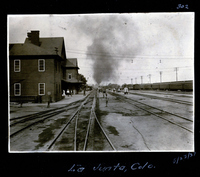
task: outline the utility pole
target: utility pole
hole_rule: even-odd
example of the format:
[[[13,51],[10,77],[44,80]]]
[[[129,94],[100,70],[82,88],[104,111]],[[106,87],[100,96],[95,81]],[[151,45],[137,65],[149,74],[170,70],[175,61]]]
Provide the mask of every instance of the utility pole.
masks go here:
[[[137,76],[135,79],[135,83],[137,84]]]
[[[147,75],[149,78],[149,83],[151,83],[151,74]]]
[[[162,81],[162,71],[160,71],[160,84]]]
[[[133,84],[133,79],[131,77],[131,84]]]
[[[141,84],[143,84],[143,76],[141,76]]]
[[[174,71],[176,71],[176,81],[178,81],[178,74],[177,70],[178,72],[178,67],[176,67]]]

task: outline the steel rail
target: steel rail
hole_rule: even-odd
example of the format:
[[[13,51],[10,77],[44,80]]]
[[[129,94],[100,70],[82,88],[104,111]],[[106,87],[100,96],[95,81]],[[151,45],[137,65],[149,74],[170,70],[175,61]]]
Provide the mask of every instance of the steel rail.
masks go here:
[[[183,119],[188,121],[193,122],[192,120],[177,114],[172,113],[168,111],[163,110],[159,108],[154,107],[141,102],[134,100],[133,100],[129,98],[130,100],[144,105],[152,108],[155,109],[159,110],[159,111],[167,113],[175,116]]]
[[[98,119],[94,110],[96,109],[94,108],[93,107],[93,112],[95,119],[102,131],[107,140],[112,148],[112,149],[116,151],[116,149],[111,141],[107,135],[103,128],[98,120]],[[97,96],[99,99],[99,92],[97,92]],[[95,98],[96,98],[96,97],[95,96]]]
[[[79,113],[83,106],[87,101],[89,97],[89,95],[82,103],[79,107],[71,117],[69,120],[59,133],[50,144],[48,148],[46,149],[49,151],[53,145],[54,145],[57,140],[62,134],[64,131],[68,126],[77,114]],[[91,91],[90,95],[92,93]]]
[[[66,106],[64,106],[58,109],[56,108],[57,109],[53,109],[55,110],[53,111],[58,110],[60,111],[53,112],[51,111],[52,113],[45,115],[45,118],[42,118],[41,120],[31,123],[28,125],[24,127],[9,135],[10,137],[10,138],[21,132],[26,129],[38,123],[42,122],[47,119],[54,116],[59,114],[65,111],[65,109],[62,108],[66,108]],[[84,102],[83,103],[90,97],[88,96],[92,93],[90,93],[84,98]],[[24,123],[20,121],[19,121],[18,123]],[[60,110],[59,109],[63,109],[64,110]],[[73,101],[72,105],[74,103]],[[16,122],[15,124],[17,124]]]
[[[41,115],[35,115],[29,118],[25,118],[16,122],[10,124],[10,128],[11,127],[17,124],[22,123],[36,119],[37,119],[50,115],[56,113],[52,111],[44,113]],[[75,107],[68,108],[68,110],[73,109],[79,106],[73,106]],[[62,109],[65,109],[66,107],[63,108],[62,106]],[[64,110],[61,110],[59,111],[62,111]],[[57,110],[60,109],[55,109]],[[58,110],[57,113],[58,112],[59,112]]]
[[[10,137],[12,137],[17,134],[30,127],[38,123],[42,122],[47,119],[51,117],[61,113],[62,112],[64,112],[64,110],[60,110],[62,111],[59,111],[52,113],[46,117],[38,121],[32,123],[26,126],[19,130],[18,130],[15,132],[11,134],[10,133]]]
[[[155,116],[165,120],[169,122],[182,128],[192,133],[193,133],[193,131],[189,129],[188,128],[176,123],[177,122],[172,121],[161,116],[157,114],[152,112],[153,111],[146,110],[145,108],[141,108],[140,106],[134,104],[129,101],[125,100],[127,102],[133,105],[138,108],[143,110],[153,115],[155,115]],[[130,99],[128,100],[135,101],[131,99]],[[128,97],[123,97],[126,98]],[[135,102],[137,102],[136,100]]]
[[[157,96],[152,95],[148,95],[137,93],[128,92],[131,94],[133,94],[141,96],[153,98],[162,100],[167,101],[178,103],[183,104],[189,105],[193,105],[193,103],[189,101],[180,100],[168,98],[165,98]]]
[[[96,104],[96,97],[94,93],[94,95],[93,102],[90,114],[90,118],[88,124],[87,130],[86,134],[85,141],[83,149],[84,152],[86,149],[89,136],[90,126],[91,128],[92,114],[92,110],[95,108]]]
[[[193,94],[189,94],[191,93],[188,94],[187,92],[182,92],[172,91],[168,91],[170,92],[162,90],[161,92],[161,90],[157,91],[154,90],[153,92],[151,89],[150,93],[149,91],[140,90],[141,93],[148,93],[156,94],[169,95],[173,96],[182,97],[181,95],[184,95],[184,97],[193,97]]]
[[[187,118],[180,115],[176,114],[163,110],[159,108],[154,107],[147,104],[143,103],[139,101],[134,100],[130,98],[119,95],[117,95],[123,97],[137,103],[142,104],[146,106],[150,107],[154,109],[156,109],[162,112],[164,112],[168,114],[170,114],[177,117],[181,118],[188,121],[193,122],[193,120]]]
[[[176,123],[177,122],[172,121],[161,116],[155,113],[153,113],[153,112],[140,107],[141,106],[135,105],[133,106],[137,106],[136,107],[150,113],[153,115],[154,115],[169,122],[178,126],[192,133],[193,133],[193,131],[189,129],[188,128]]]
[[[18,117],[14,118],[11,118],[10,121],[12,121],[20,119],[25,119],[32,118],[33,116],[33,118],[37,116],[41,116],[54,111],[61,109],[66,108],[74,104],[76,102],[72,102],[74,103],[71,103],[65,106],[61,107],[48,110],[43,111],[36,113],[31,114]]]
[[[75,129],[74,142],[74,151],[76,151],[76,143],[77,135],[77,131],[78,117],[79,117],[77,113],[75,125]]]
[[[87,96],[80,100],[75,101],[70,103],[66,105],[61,107],[48,110],[43,111],[36,113],[26,115],[18,117],[12,118],[9,120],[11,121],[19,119],[27,118],[31,117],[29,118],[34,117],[40,115],[41,115],[51,112],[61,109],[66,108],[73,105],[74,104],[78,103],[86,99],[92,92],[90,92]]]
[[[83,151],[86,151],[87,144],[89,136],[89,133],[91,125],[92,115],[92,111],[91,109],[90,117],[87,129],[85,140],[84,144]]]
[[[73,117],[72,115],[70,119],[64,127],[59,133],[56,137],[55,139],[54,137],[54,139],[49,146],[47,150],[51,150],[49,149],[54,145],[57,140],[68,126],[71,122],[78,112],[78,109],[73,115]]]
[[[113,149],[114,150],[116,151],[116,149],[107,135],[103,128],[98,120],[98,119],[93,109],[93,114],[97,122],[103,133],[110,145]]]
[[[99,122],[96,115],[94,109],[95,111],[96,103],[96,95],[95,95],[93,100],[93,104],[91,110],[90,117],[87,130],[85,141],[83,151],[86,151],[88,139],[89,137],[90,128],[91,128],[92,115],[92,113],[94,117],[102,131],[105,137],[112,148],[112,149],[116,151],[116,149],[110,140],[103,128]]]

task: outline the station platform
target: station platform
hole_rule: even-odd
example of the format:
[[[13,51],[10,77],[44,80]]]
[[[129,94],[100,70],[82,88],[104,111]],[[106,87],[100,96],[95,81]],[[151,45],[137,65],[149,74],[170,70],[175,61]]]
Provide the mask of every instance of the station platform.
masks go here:
[[[8,104],[9,109],[8,110],[9,119],[14,118],[31,114],[56,108],[61,107],[68,104],[85,98],[90,92],[91,91],[87,91],[85,95],[85,96],[81,93],[70,96],[65,96],[65,98],[57,102],[51,103],[50,102],[50,106],[48,109],[48,103],[24,103],[21,108],[20,105],[21,104],[12,103],[11,102],[9,106]]]

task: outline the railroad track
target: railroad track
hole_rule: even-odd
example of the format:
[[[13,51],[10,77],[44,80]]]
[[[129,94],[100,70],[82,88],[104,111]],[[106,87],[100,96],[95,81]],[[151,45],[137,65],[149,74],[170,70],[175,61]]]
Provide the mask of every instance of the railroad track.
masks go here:
[[[155,116],[165,120],[169,122],[190,132],[193,133],[193,132],[194,131],[189,128],[182,125],[180,125],[184,123],[179,120],[177,122],[177,118],[185,121],[187,122],[183,122],[189,124],[193,123],[193,120],[190,119],[173,113],[160,109],[138,101],[115,93],[109,93],[112,95],[116,96],[120,99],[132,105],[133,105],[138,108],[144,110],[144,111],[149,113]]]
[[[96,96],[94,96],[94,99],[93,104],[91,109],[90,120],[88,126],[87,132],[85,140],[84,148],[83,151],[85,151],[87,147],[87,144],[89,136],[89,132],[91,128],[92,115],[94,117],[103,134],[105,138],[113,150],[116,151],[116,149],[110,139],[107,135],[105,131],[101,125],[97,117],[95,112],[96,100]]]
[[[64,106],[57,108],[45,111],[42,111],[38,113],[32,114],[27,115],[10,119],[10,138],[16,135],[32,126],[45,121],[47,119],[57,115],[67,110],[66,109],[66,108],[71,109],[73,109],[78,106],[77,105],[75,106],[72,105],[79,103],[81,100],[74,102]],[[89,97],[90,93],[82,100],[85,100]],[[13,127],[14,131],[11,132],[11,127]],[[18,126],[16,129],[15,126],[18,125]]]
[[[82,124],[84,122],[79,123],[80,120],[81,122],[81,108],[82,110],[84,103],[85,105],[88,103],[86,99],[85,102],[79,106],[79,107],[74,113],[69,120],[52,141],[48,147],[47,150],[48,151],[54,150],[53,149],[57,141],[63,136],[64,132],[68,129],[70,125],[74,126],[74,130],[73,147],[73,151],[87,151],[88,147],[88,143],[90,138],[91,129],[94,124],[94,120],[97,122],[106,139],[110,145],[113,150],[116,150],[114,146],[109,138],[106,134],[102,126],[101,126],[95,113],[96,99],[95,93],[94,95],[93,102],[91,107],[90,114],[90,115],[87,121],[87,130],[85,131],[85,135],[84,142],[78,142],[77,142],[79,138],[80,141],[80,137],[77,137],[81,134],[82,137],[84,136],[83,127],[82,128],[81,126],[82,130],[80,134],[80,127],[80,125],[78,129],[78,125]],[[78,143],[78,145],[76,144]]]
[[[10,127],[14,126],[15,125],[29,121],[36,119],[40,119],[45,117],[47,116],[51,117],[55,115],[59,114],[64,111],[65,111],[66,108],[68,108],[68,110],[72,109],[76,107],[77,107],[79,106],[74,106],[70,107],[68,107],[72,105],[67,105],[67,106],[60,108],[58,108],[50,110],[43,112],[42,110],[42,112],[30,115],[21,117],[19,117],[16,119],[15,118],[10,120],[11,124],[10,122]],[[18,120],[19,121],[14,122],[14,120]]]
[[[52,109],[39,112],[36,113],[23,116],[11,118],[10,120],[10,126],[12,126],[13,123],[11,123],[12,122],[14,122],[16,120],[21,120],[19,121],[23,120],[26,121],[27,118],[27,120],[31,119],[30,120],[35,118],[44,116],[44,115],[49,113],[52,112],[63,109],[64,108],[66,108],[72,106],[77,103],[81,102],[83,100],[80,100],[73,102],[61,107]],[[83,99],[84,100],[86,97]],[[88,94],[87,96],[89,96]]]
[[[190,93],[184,92],[170,91],[163,91],[165,90],[161,91],[163,90],[155,91],[150,90],[150,92],[142,90],[140,90],[140,94],[141,93],[147,94],[145,93],[149,94],[150,93],[154,94],[167,95],[175,96],[180,97],[193,97],[193,93],[192,93],[188,92]]]
[[[134,93],[128,92],[131,94],[136,95],[143,96],[155,99],[160,99],[161,100],[173,102],[181,104],[189,105],[193,105],[193,103],[189,101],[179,100],[170,98],[166,98],[152,95],[148,95],[140,93]]]

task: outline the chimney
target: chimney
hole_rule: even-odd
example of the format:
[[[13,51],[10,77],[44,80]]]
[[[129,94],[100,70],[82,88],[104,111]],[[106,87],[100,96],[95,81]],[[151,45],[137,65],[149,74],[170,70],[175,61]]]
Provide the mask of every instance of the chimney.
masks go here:
[[[32,44],[40,46],[38,45],[40,45],[39,38],[39,31],[32,31],[27,33],[28,38],[31,42]]]

